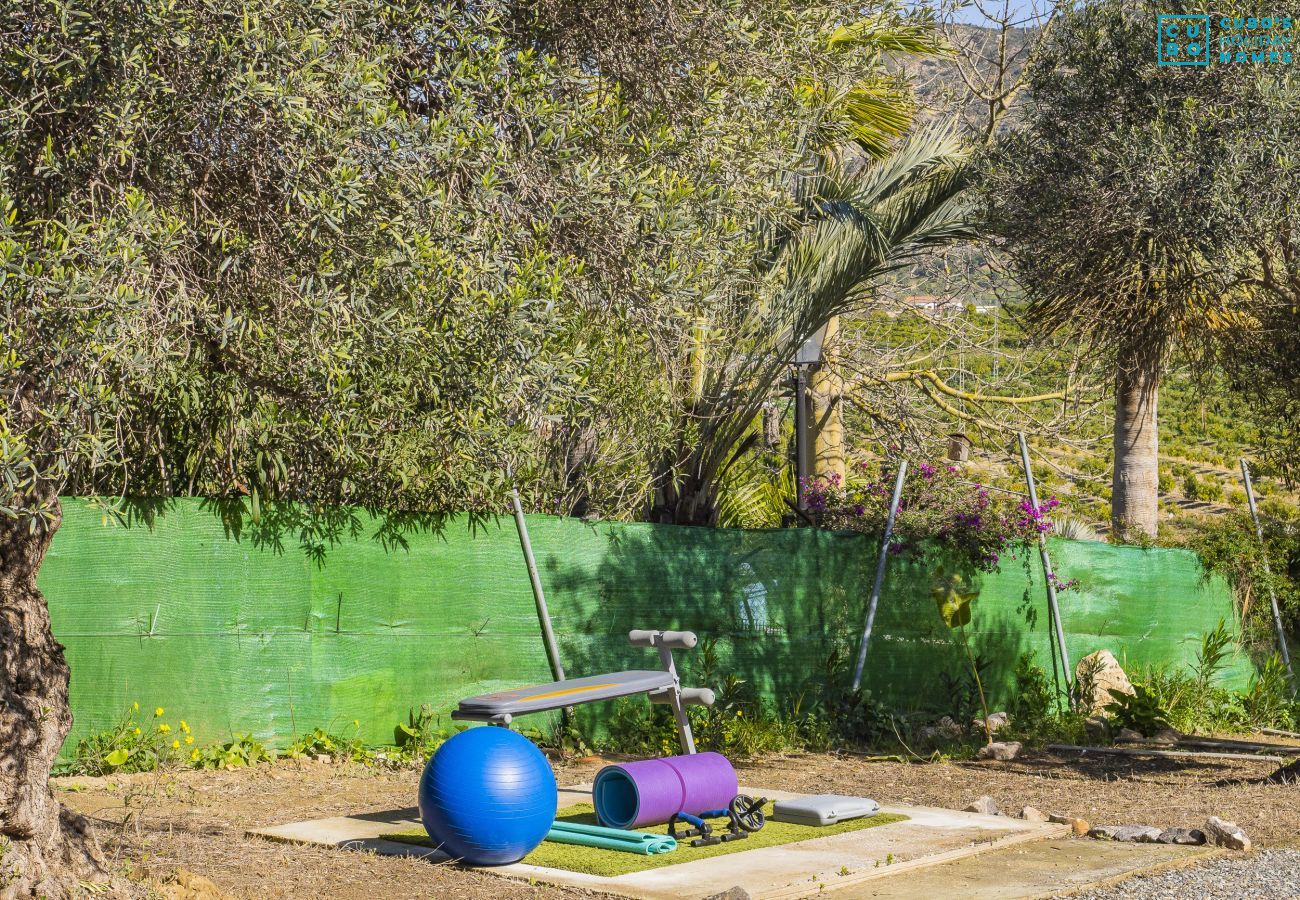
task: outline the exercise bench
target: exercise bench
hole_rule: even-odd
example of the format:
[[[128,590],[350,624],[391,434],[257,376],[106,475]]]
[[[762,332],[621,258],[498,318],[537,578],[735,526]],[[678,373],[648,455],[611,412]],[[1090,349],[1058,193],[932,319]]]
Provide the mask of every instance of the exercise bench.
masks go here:
[[[658,670],[634,670],[590,676],[490,693],[462,700],[451,714],[453,720],[482,722],[509,727],[513,717],[645,693],[650,702],[669,705],[673,711],[684,753],[696,753],[689,721],[685,709],[688,705],[712,706],[716,697],[709,688],[682,688],[672,656],[672,649],[693,649],[698,641],[693,632],[632,630],[627,637],[633,646],[654,647],[658,652],[662,668]]]

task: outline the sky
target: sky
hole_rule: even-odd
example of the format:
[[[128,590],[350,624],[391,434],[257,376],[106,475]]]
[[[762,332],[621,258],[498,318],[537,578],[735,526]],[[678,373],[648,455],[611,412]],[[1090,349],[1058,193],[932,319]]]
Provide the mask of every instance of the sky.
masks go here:
[[[1035,13],[1042,14],[1052,6],[1051,0],[980,0],[981,4],[987,10],[1000,12],[1004,7],[1008,7],[1016,20],[1028,20],[1025,24],[1031,24]],[[956,14],[955,20],[962,23],[986,25],[990,23],[972,3]]]

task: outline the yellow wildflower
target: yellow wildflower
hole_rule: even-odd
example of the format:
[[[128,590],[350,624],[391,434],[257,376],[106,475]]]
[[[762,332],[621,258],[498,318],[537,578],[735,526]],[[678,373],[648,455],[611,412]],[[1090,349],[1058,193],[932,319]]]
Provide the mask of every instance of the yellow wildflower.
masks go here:
[[[192,752],[190,756],[192,761],[198,761],[201,755],[199,749],[195,748]]]
[[[157,707],[154,712],[154,717],[160,717],[164,714],[165,710],[163,707]]]
[[[174,740],[172,743],[172,748],[175,750],[179,750],[181,745],[179,740]]]
[[[192,735],[188,736],[186,736],[185,741],[186,745],[191,744],[195,741]]]
[[[180,723],[179,723],[181,731],[188,734],[190,732],[190,728],[185,720],[180,720]]]
[[[139,703],[134,701],[133,706],[133,711],[139,712]]]
[[[139,734],[140,736],[142,732],[141,728],[137,727],[134,730],[134,734],[138,736]]]
[[[167,723],[163,723],[158,726],[160,732],[165,734],[171,732],[171,728]]]

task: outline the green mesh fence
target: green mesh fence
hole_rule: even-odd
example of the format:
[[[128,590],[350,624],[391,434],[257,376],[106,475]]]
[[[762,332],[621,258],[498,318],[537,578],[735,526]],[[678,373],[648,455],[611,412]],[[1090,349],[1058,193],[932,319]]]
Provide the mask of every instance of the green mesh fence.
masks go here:
[[[217,517],[200,500],[177,501],[153,528],[118,526],[84,501],[67,499],[63,523],[43,567],[40,582],[72,669],[71,699],[76,722],[66,750],[82,735],[109,727],[133,701],[187,719],[201,743],[246,731],[275,744],[316,726],[349,732],[355,719],[367,742],[390,743],[395,725],[424,702],[443,715],[463,696],[550,679],[515,527],[509,518],[472,532],[464,523],[409,537],[407,548],[388,549],[366,536],[331,547],[320,566],[286,537],[282,550],[228,537]],[[868,536],[811,530],[747,531],[613,524],[530,515],[528,522],[567,672],[574,675],[657,666],[652,652],[626,644],[630,627],[690,629],[713,641],[723,667],[781,704],[812,690],[855,652],[874,570],[876,543]],[[1129,661],[1185,667],[1193,661],[1199,637],[1223,619],[1234,622],[1230,591],[1220,579],[1207,580],[1190,553],[1060,541],[1052,545],[1057,572],[1082,584],[1061,598],[1071,660],[1104,646]],[[965,653],[939,618],[929,594],[931,562],[891,559],[864,684],[875,696],[904,709],[944,711],[950,702],[945,677],[962,673]],[[1031,649],[1051,671],[1046,609],[1036,556],[983,578],[970,633],[975,650],[988,661],[991,701],[1003,707],[1013,691],[1012,671],[1020,654]],[[1226,685],[1243,686],[1253,669],[1239,652],[1222,676]],[[688,684],[697,653],[680,653]]]

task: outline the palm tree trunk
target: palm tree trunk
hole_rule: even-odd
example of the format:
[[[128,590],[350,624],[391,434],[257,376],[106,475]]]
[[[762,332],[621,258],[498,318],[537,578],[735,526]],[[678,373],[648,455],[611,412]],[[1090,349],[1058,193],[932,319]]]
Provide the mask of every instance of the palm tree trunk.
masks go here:
[[[73,723],[68,701],[69,671],[61,645],[53,638],[46,604],[36,585],[36,575],[59,522],[57,514],[48,526],[29,529],[30,521],[0,518],[0,840],[0,898],[80,896],[79,880],[110,881],[105,865],[83,817],[59,805],[48,782],[53,763]]]
[[[823,344],[822,361],[813,374],[811,385],[814,462],[813,473],[816,477],[825,479],[837,474],[842,481],[846,473],[845,444],[842,409],[843,378],[838,366],[832,361],[832,352],[839,330],[839,316],[833,316],[827,323]]]
[[[1117,362],[1114,438],[1114,465],[1111,505],[1113,534],[1122,539],[1141,536],[1156,537],[1158,522],[1158,443],[1157,408],[1161,353],[1154,348],[1129,345],[1121,349]]]

